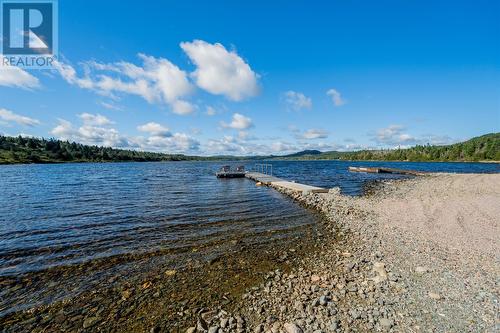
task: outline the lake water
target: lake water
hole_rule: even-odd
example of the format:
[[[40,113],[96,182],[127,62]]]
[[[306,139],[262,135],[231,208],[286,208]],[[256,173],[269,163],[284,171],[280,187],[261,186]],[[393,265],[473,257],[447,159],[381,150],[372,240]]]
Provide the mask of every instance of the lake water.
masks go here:
[[[102,275],[111,271],[115,274],[134,273],[146,269],[144,265],[132,269],[122,264],[131,256],[155,257],[157,253],[167,256],[177,254],[182,250],[212,244],[222,244],[239,239],[245,239],[251,243],[272,242],[276,239],[299,235],[301,227],[315,224],[317,216],[272,189],[255,186],[254,182],[246,179],[218,179],[213,175],[224,162],[168,162],[163,163],[133,163],[25,165],[0,166],[0,279],[15,279],[58,267],[69,267],[108,258],[122,258],[121,266],[110,264],[95,274],[90,270],[79,280],[73,280],[67,288],[57,285],[58,295],[44,295],[22,292],[0,291],[0,316],[17,308],[22,309],[34,304],[46,302],[65,296],[69,290],[77,293],[81,286],[99,282]],[[340,185],[343,194],[360,195],[366,181],[387,178],[402,178],[398,175],[351,173],[347,171],[347,166],[382,166],[427,171],[450,172],[500,172],[499,164],[458,163],[350,162],[330,161],[273,161],[274,174],[285,179],[328,188]],[[245,164],[249,169],[255,162],[237,162],[230,165]],[[182,265],[184,259],[178,258],[175,265]],[[218,246],[212,251],[223,251],[224,247]],[[37,285],[36,293],[42,292]]]

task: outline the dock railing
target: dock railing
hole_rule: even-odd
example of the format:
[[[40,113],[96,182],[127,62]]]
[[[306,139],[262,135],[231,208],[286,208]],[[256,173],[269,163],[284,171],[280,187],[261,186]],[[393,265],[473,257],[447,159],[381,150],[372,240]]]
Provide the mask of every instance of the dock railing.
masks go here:
[[[256,173],[257,172],[268,175],[273,175],[273,168],[272,164],[264,164],[258,163],[254,165],[253,169]]]

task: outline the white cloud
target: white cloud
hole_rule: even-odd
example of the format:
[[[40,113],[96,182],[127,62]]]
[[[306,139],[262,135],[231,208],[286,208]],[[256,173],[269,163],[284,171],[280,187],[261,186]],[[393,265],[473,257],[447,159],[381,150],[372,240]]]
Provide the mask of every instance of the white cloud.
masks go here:
[[[233,115],[231,123],[227,124],[225,122],[221,122],[221,126],[225,128],[230,128],[240,130],[245,130],[252,127],[253,125],[252,120],[248,117],[245,116],[238,113],[233,114]]]
[[[102,125],[91,125],[84,121],[80,127],[76,127],[70,122],[63,119],[59,119],[59,123],[50,133],[60,139],[65,140],[79,142],[85,144],[127,149],[133,149],[145,151],[154,151],[168,153],[187,153],[197,151],[200,143],[186,134],[182,133],[172,133],[165,127],[159,124],[152,122],[138,126],[138,130],[148,133],[149,137],[137,136],[126,136],[119,133],[119,131],[109,126],[112,122],[108,122]]]
[[[175,114],[182,115],[187,115],[193,113],[195,109],[194,105],[188,102],[181,100],[176,100],[172,105],[172,110]]]
[[[373,140],[379,144],[394,146],[399,145],[408,145],[416,143],[416,139],[408,134],[404,133],[405,127],[401,125],[391,125],[386,128],[380,129],[376,132]]]
[[[191,75],[195,80],[198,87],[212,94],[218,95],[222,95],[234,101],[240,101],[253,96],[257,95],[259,91],[258,82],[259,77],[241,57],[234,51],[229,51],[220,43],[211,44],[201,40],[195,40],[192,42],[184,42],[179,45],[188,56],[197,68]]]
[[[123,110],[122,107],[119,106],[115,104],[114,103],[101,101],[101,102],[98,103],[103,107],[109,110],[121,111]]]
[[[140,138],[135,140],[139,146],[143,150],[149,150],[165,152],[174,153],[185,153],[197,151],[199,148],[199,142],[195,139],[184,133],[175,133],[168,137],[162,136],[152,136],[146,139]]]
[[[0,109],[0,119],[8,124],[12,122],[25,126],[30,126],[30,127],[41,124],[40,123],[40,121],[36,119],[25,116],[20,115],[6,109]]]
[[[294,125],[288,125],[288,131],[289,131],[294,135],[296,139],[301,140],[309,140],[320,139],[324,139],[328,138],[329,132],[325,130],[321,129],[310,129],[303,132],[297,127]]]
[[[307,97],[302,93],[293,91],[288,91],[284,93],[285,101],[289,107],[293,110],[298,111],[304,109],[311,109],[312,107],[312,102],[311,98]]]
[[[88,62],[83,64],[83,75],[79,76],[76,71],[71,65],[58,62],[54,65],[62,77],[69,83],[84,89],[88,89],[113,99],[118,98],[117,94],[129,94],[141,97],[149,103],[169,104],[176,114],[190,114],[194,109],[193,105],[182,99],[192,92],[193,87],[188,78],[187,74],[167,59],[138,54],[142,62],[142,66],[123,61],[107,64]]]
[[[149,133],[154,136],[156,136],[167,137],[172,136],[169,129],[165,127],[160,124],[153,122],[149,122],[149,123],[142,125],[141,125],[136,128],[140,131]]]
[[[334,106],[341,106],[345,104],[346,104],[346,102],[342,97],[340,92],[335,89],[332,88],[327,91],[326,94],[331,97]]]
[[[431,134],[425,134],[420,136],[416,136],[406,133],[406,128],[401,125],[391,125],[386,128],[379,129],[374,134],[368,134],[371,136],[373,141],[380,145],[391,148],[398,147],[404,148],[416,145],[423,145],[427,144],[436,145],[445,145],[457,142],[457,140],[445,135],[438,136]]]
[[[207,106],[206,109],[206,115],[210,116],[214,116],[217,112],[216,112],[215,108],[214,108],[211,106]]]
[[[70,122],[63,119],[59,119],[59,123],[50,133],[60,139],[65,140],[78,142],[89,145],[110,146],[108,147],[123,148],[128,147],[129,143],[126,137],[122,136],[117,130],[112,128],[89,125],[84,123],[81,127],[75,128]]]
[[[319,139],[324,139],[328,137],[328,131],[327,131],[320,129],[310,129],[300,134],[299,133],[299,138],[308,140]]]
[[[14,87],[26,89],[31,89],[38,88],[40,85],[38,78],[37,78],[25,71],[18,67],[14,66],[0,66],[0,86]]]
[[[78,115],[82,120],[84,124],[89,125],[95,125],[100,126],[112,124],[114,123],[106,117],[102,115],[98,114],[83,113]]]

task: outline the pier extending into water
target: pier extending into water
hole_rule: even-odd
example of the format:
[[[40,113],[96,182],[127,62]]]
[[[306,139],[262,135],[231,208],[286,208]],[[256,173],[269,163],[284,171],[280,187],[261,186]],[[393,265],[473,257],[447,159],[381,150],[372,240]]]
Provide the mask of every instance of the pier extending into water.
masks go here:
[[[400,174],[409,175],[420,176],[428,174],[428,172],[412,170],[407,170],[391,168],[377,167],[348,167],[349,171],[354,172],[375,173],[383,173]]]
[[[269,186],[282,188],[288,190],[305,193],[328,193],[329,189],[307,185],[285,180],[271,175],[259,172],[247,172],[245,175],[246,178],[253,180],[260,184]]]

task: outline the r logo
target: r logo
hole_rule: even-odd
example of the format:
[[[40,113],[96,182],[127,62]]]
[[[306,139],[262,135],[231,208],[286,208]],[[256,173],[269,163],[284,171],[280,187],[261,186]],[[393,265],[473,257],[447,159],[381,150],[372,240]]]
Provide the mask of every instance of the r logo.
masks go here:
[[[55,17],[55,11],[56,3],[51,0],[29,1],[31,0],[1,0],[2,18],[2,55],[54,55],[56,52],[55,44],[56,40]]]

